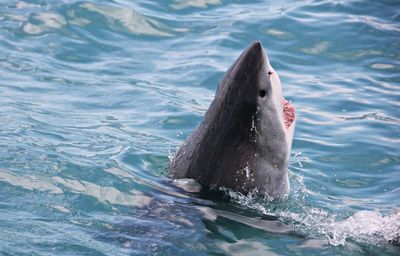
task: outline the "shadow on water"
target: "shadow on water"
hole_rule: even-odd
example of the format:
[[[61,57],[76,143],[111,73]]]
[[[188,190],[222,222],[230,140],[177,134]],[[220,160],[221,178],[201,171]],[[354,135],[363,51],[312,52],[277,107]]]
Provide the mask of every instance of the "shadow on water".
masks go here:
[[[144,252],[154,252],[159,251],[171,253],[202,253],[219,253],[229,249],[230,245],[234,245],[240,241],[263,237],[265,239],[280,239],[287,235],[292,236],[294,240],[304,237],[294,232],[292,228],[275,216],[263,215],[246,208],[233,204],[224,192],[212,192],[203,190],[193,193],[199,187],[192,181],[179,181],[178,187],[171,180],[166,180],[161,183],[151,185],[155,192],[150,192],[151,201],[143,207],[133,209],[127,216],[114,216],[104,215],[95,217],[104,222],[103,229],[93,231],[93,237],[104,242],[118,244],[122,247]],[[180,188],[183,185],[192,192],[188,192]],[[219,248],[220,243],[226,244],[227,248]],[[178,248],[172,245],[179,244]]]
[[[293,212],[292,206],[293,195],[282,206],[282,202],[269,202],[262,198],[253,197],[249,195],[245,196],[229,190],[209,190],[203,189],[194,180],[174,180],[162,179],[155,183],[148,184],[151,188],[148,195],[151,201],[143,207],[133,209],[130,215],[113,217],[107,216],[100,217],[106,222],[103,230],[96,230],[93,234],[94,238],[109,243],[116,243],[125,248],[148,252],[166,251],[170,253],[184,253],[178,249],[171,249],[173,244],[179,244],[180,249],[185,248],[185,252],[215,254],[245,252],[254,255],[262,255],[266,250],[272,254],[277,249],[273,246],[267,247],[259,241],[278,241],[287,243],[289,248],[299,250],[315,250],[317,256],[319,250],[336,251],[335,239],[344,239],[348,242],[342,244],[348,251],[349,255],[356,255],[366,253],[373,253],[376,249],[370,243],[377,243],[385,247],[388,254],[397,253],[398,248],[389,245],[392,241],[387,240],[373,241],[374,237],[383,234],[371,232],[364,240],[357,238],[358,235],[363,236],[362,230],[358,230],[356,226],[376,221],[385,221],[390,225],[396,224],[400,215],[390,219],[386,216],[377,216],[370,212],[360,212],[343,221],[335,220],[332,224],[344,228],[341,238],[329,236],[333,235],[322,229],[328,222],[320,216],[322,209],[305,209],[304,205],[301,219]],[[306,215],[313,216],[318,219],[307,219]],[[325,211],[324,217],[330,219]]]

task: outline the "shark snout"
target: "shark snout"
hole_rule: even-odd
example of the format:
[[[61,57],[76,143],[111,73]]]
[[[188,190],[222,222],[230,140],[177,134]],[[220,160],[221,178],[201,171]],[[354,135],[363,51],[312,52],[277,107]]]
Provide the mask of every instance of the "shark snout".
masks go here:
[[[194,178],[205,187],[224,187],[244,192],[250,192],[255,190],[274,199],[281,199],[289,192],[289,183],[287,169],[292,137],[289,127],[294,127],[294,117],[291,113],[290,103],[283,100],[281,84],[278,74],[272,67],[268,57],[259,41],[250,44],[231,66],[220,81],[214,99],[206,113],[203,121],[198,127],[186,140],[184,144],[177,153],[170,165],[169,175],[174,178]]]

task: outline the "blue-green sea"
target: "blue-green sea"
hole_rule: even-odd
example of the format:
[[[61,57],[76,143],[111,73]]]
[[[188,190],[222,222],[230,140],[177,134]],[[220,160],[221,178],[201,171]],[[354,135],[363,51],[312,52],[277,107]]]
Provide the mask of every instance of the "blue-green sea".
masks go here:
[[[400,235],[400,2],[387,0],[370,1],[224,0],[99,0],[87,1],[65,0],[1,0],[0,5],[0,255],[328,255],[400,255],[400,247],[389,242]],[[220,78],[240,53],[254,41],[260,41],[281,80],[284,94],[296,107],[297,120],[289,167],[291,190],[286,200],[278,202],[221,188],[198,192],[198,185],[189,180],[174,181],[165,176],[168,163],[184,140],[201,121],[213,98]]]

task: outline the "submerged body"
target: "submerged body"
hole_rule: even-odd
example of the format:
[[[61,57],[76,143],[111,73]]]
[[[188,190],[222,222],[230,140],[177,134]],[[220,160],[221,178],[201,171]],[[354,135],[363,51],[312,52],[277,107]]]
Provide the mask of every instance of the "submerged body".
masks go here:
[[[289,192],[289,184],[287,168],[293,136],[295,122],[294,109],[292,105],[282,97],[282,92],[279,78],[271,66],[260,42],[255,42],[243,52],[233,65],[229,69],[221,80],[214,99],[199,127],[188,137],[171,162],[169,168],[169,176],[176,179],[185,178],[193,178],[205,187],[226,187],[243,193],[252,192],[266,196],[271,199],[281,199]]]

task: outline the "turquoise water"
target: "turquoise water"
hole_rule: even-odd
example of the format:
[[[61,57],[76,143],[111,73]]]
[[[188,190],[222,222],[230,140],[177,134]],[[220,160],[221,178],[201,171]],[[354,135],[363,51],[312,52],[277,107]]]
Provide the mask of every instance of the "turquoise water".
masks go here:
[[[17,1],[5,0],[0,5],[0,255],[399,255],[399,247],[387,244],[400,229],[400,192],[400,3],[396,1],[249,1],[199,0],[141,1],[116,0],[112,1]],[[297,121],[290,163],[291,193],[285,202],[275,203],[225,190],[221,194],[188,192],[176,187],[191,184],[171,181],[164,175],[168,162],[184,139],[199,123],[212,100],[219,79],[240,53],[254,40],[261,41],[281,79],[284,93],[297,107]]]

